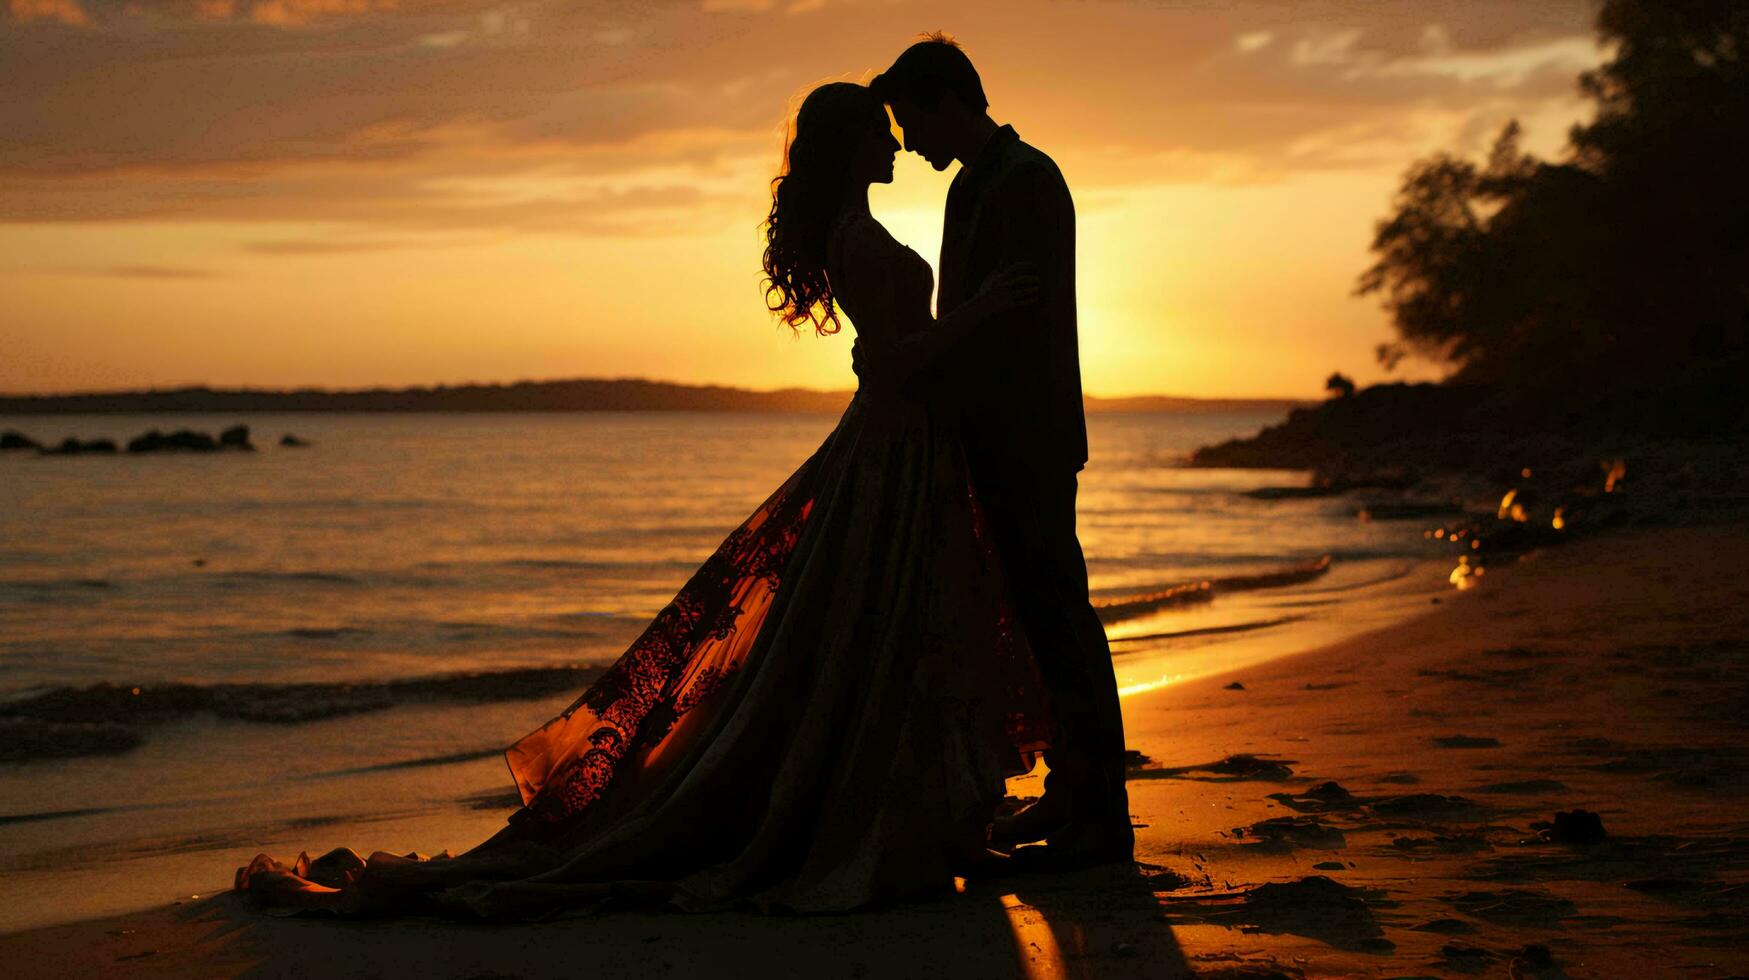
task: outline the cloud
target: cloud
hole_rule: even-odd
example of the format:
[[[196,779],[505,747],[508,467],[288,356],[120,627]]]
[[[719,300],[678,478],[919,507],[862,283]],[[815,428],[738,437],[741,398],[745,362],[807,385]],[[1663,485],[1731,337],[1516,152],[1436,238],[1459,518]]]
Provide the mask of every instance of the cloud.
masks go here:
[[[354,16],[381,10],[391,10],[395,8],[394,0],[257,0],[248,9],[249,18],[258,23],[286,26],[308,23],[319,18],[335,16]]]
[[[1342,78],[1350,80],[1441,78],[1464,84],[1481,82],[1503,89],[1519,88],[1534,78],[1550,74],[1568,80],[1600,61],[1598,46],[1589,35],[1533,39],[1493,48],[1463,50],[1455,46],[1446,25],[1432,22],[1422,30],[1417,50],[1410,52],[1360,47],[1366,31],[1356,28],[1334,31],[1309,31],[1295,42],[1288,60],[1297,67],[1338,66]]]
[[[1426,53],[1370,67],[1367,72],[1374,77],[1385,78],[1419,75],[1445,76],[1464,82],[1483,82],[1502,89],[1518,88],[1539,77],[1569,79],[1601,61],[1597,43],[1590,37],[1566,37],[1496,51],[1468,52],[1450,50],[1446,45],[1436,44]]]
[[[288,239],[266,240],[245,243],[240,247],[243,251],[255,254],[277,256],[318,256],[383,251],[411,245],[425,245],[430,243],[423,239],[389,239],[351,240],[343,238],[328,239]]]
[[[83,7],[75,0],[8,0],[8,13],[20,22],[45,21],[77,26],[89,25],[90,20]]]
[[[110,0],[7,0],[7,10],[18,22],[49,21],[82,26],[131,20],[159,21],[181,19],[216,20],[244,20],[259,24],[289,27],[304,25],[325,19],[349,17],[432,5],[435,0],[160,0],[150,3],[117,3]]]
[[[404,235],[473,231],[554,233],[630,237],[684,234],[721,220],[735,220],[756,212],[763,187],[750,182],[754,194],[717,192],[687,182],[623,188],[571,186],[548,194],[514,193],[514,185],[532,177],[444,177],[412,185],[385,175],[363,173],[345,176],[280,178],[269,181],[223,182],[200,179],[155,183],[148,194],[104,183],[0,188],[0,207],[15,221],[163,220],[174,217],[223,222],[321,222],[364,230],[394,230]]]
[[[72,274],[135,279],[178,280],[205,279],[215,278],[217,273],[203,269],[155,265],[124,265],[92,270],[69,270]]]
[[[1234,46],[1237,51],[1248,53],[1258,51],[1269,45],[1274,38],[1273,33],[1268,31],[1256,31],[1238,35],[1234,40]]]
[[[1123,87],[1142,89],[1143,71],[1125,72],[1123,54],[1111,56],[1109,77],[1090,79],[1101,91],[1083,92],[1081,132],[1094,131],[1110,172],[1119,168],[1133,181],[1151,164],[1160,164],[1163,179],[1225,182],[1281,179],[1304,171],[1399,168],[1435,148],[1471,149],[1446,142],[1478,131],[1493,132],[1508,118],[1571,118],[1582,111],[1575,76],[1604,57],[1590,38],[1590,9],[1582,4],[1502,5],[1484,2],[1442,5],[1438,12],[1453,19],[1452,27],[1428,18],[1424,4],[1331,5],[1308,1],[1302,4],[1253,3],[1226,8],[1249,15],[1225,17],[1219,44],[1195,45],[1181,57],[1165,51],[1145,98],[1120,109]],[[1565,134],[1565,124],[1530,137],[1540,148],[1551,151]]]
[[[817,82],[882,68],[923,26],[957,29],[984,73],[994,111],[1059,157],[1080,188],[1194,180],[1271,180],[1310,170],[1402,165],[1440,139],[1574,100],[1573,75],[1597,54],[1589,45],[1589,0],[1467,0],[1430,9],[1421,4],[1262,0],[1230,4],[1054,4],[1036,0],[832,4],[832,18],[787,16],[795,4],[716,0],[182,0],[157,4],[9,0],[15,22],[0,22],[0,53],[11,97],[0,104],[0,221],[91,221],[181,217],[229,221],[320,220],[397,236],[406,229],[562,229],[579,234],[653,234],[756,214],[780,146],[782,117],[796,93]],[[86,27],[68,32],[64,16],[18,14],[21,7],[89,12]]]
[[[1336,31],[1309,31],[1296,40],[1290,49],[1289,62],[1297,66],[1319,66],[1348,64],[1356,59],[1356,45],[1365,32],[1361,29],[1352,28]]]

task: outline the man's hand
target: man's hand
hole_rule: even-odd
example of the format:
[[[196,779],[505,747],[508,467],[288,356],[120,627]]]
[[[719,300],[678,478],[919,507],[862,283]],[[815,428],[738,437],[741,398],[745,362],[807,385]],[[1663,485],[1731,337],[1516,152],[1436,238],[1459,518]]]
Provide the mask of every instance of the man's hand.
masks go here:
[[[972,299],[986,315],[993,316],[1038,305],[1043,287],[1036,262],[1024,261],[1014,263],[999,271],[988,279]]]
[[[860,339],[854,341],[851,352],[852,360],[851,366],[854,374],[860,379],[862,375],[862,357]]]

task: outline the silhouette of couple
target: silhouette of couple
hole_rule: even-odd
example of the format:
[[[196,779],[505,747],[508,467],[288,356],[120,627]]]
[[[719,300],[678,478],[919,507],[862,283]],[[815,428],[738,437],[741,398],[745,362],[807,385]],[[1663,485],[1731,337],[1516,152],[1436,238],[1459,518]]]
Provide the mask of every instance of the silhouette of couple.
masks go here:
[[[263,855],[238,873],[238,884],[270,907],[364,912],[448,908],[495,918],[527,918],[608,901],[683,907],[838,911],[941,893],[953,879],[1131,861],[1133,841],[1124,786],[1122,725],[1108,644],[1089,601],[1086,567],[1075,532],[1076,477],[1087,456],[1077,351],[1073,203],[1052,160],[989,117],[979,74],[952,39],[934,35],[912,46],[867,86],[835,82],[815,89],[799,108],[767,224],[768,305],[791,326],[836,333],[841,310],[855,325],[859,391],[824,444],[721,545],[623,656],[565,712],[506,752],[524,804],[496,836],[458,857],[334,852],[287,867]],[[962,164],[947,197],[937,318],[930,313],[931,267],[869,215],[868,185],[892,180],[896,151],[887,107],[911,149],[940,170]],[[1050,768],[1042,797],[1019,813],[996,818],[1006,777],[1027,771],[1041,752]]]

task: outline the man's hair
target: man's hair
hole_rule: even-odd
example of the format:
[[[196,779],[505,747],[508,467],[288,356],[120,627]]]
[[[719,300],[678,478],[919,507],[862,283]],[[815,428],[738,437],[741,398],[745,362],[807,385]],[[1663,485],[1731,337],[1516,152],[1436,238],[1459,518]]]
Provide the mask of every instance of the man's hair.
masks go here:
[[[944,32],[932,32],[905,50],[887,70],[870,81],[869,86],[884,102],[891,103],[897,97],[925,109],[936,109],[945,93],[951,92],[972,112],[987,110],[988,104],[978,73],[956,40]]]

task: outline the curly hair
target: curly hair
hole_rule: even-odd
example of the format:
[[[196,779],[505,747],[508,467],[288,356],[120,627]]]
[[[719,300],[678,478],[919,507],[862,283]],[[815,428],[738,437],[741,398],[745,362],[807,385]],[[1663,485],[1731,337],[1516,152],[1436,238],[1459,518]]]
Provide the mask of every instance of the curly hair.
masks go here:
[[[818,335],[829,335],[840,331],[838,311],[826,272],[826,253],[830,230],[852,188],[845,178],[850,156],[866,129],[885,119],[884,105],[865,86],[838,81],[820,86],[808,94],[795,115],[792,132],[785,146],[783,171],[772,181],[772,205],[764,227],[766,243],[762,261],[767,308],[798,333],[803,324],[811,324]]]

